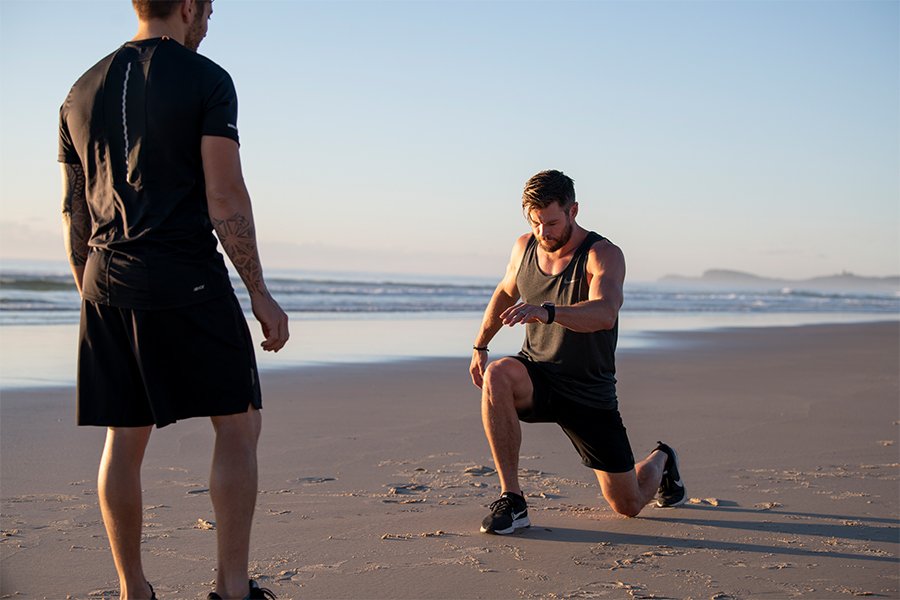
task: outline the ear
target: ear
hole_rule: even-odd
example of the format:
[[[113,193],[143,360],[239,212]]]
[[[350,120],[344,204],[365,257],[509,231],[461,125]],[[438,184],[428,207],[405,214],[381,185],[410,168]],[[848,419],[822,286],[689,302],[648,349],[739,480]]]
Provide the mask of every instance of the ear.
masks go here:
[[[180,13],[181,19],[185,24],[189,24],[193,22],[193,12],[197,10],[196,1],[194,0],[181,0]]]
[[[578,208],[579,206],[577,201],[573,203],[573,204],[570,208],[570,220],[574,220],[578,213]]]

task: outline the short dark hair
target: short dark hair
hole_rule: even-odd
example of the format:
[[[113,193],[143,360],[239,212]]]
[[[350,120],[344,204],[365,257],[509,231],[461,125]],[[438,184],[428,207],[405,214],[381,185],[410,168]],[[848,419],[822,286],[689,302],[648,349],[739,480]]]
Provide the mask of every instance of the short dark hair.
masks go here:
[[[526,182],[522,197],[522,207],[527,216],[532,209],[544,209],[556,201],[562,208],[566,208],[575,202],[574,181],[559,170],[544,170],[533,176]]]
[[[145,21],[153,19],[167,19],[178,7],[181,3],[181,0],[132,0],[132,4],[140,20]]]

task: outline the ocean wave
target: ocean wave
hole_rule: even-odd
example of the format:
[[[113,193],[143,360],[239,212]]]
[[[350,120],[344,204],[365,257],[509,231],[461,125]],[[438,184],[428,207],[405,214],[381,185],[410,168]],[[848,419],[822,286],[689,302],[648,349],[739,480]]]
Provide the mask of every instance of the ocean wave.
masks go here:
[[[478,283],[458,283],[435,281],[405,281],[389,278],[288,277],[281,275],[268,279],[269,290],[287,312],[332,314],[467,313],[481,313],[491,298],[495,286]],[[900,298],[896,295],[829,293],[782,289],[759,292],[728,290],[678,290],[650,284],[626,285],[623,312],[642,313],[698,313],[870,313],[900,315]],[[77,320],[80,300],[70,275],[58,274],[8,273],[0,273],[0,325]],[[234,280],[234,287],[245,311],[249,312],[249,298],[240,281]]]

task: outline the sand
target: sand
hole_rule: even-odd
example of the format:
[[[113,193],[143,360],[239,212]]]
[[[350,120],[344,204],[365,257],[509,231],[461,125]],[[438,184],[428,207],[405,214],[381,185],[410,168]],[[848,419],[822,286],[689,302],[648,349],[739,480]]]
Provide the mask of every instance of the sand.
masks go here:
[[[670,345],[619,354],[620,406],[636,455],[645,456],[660,438],[678,449],[691,503],[676,509],[647,508],[637,519],[616,516],[600,497],[596,482],[556,425],[524,425],[521,468],[533,527],[511,536],[480,535],[478,526],[499,489],[480,424],[478,391],[467,379],[468,358],[304,368],[264,374],[264,428],[260,451],[260,495],[255,519],[251,568],[260,583],[285,598],[790,598],[898,597],[900,593],[900,438],[900,325],[893,323],[740,329],[673,335]],[[75,426],[71,389],[4,392],[0,406],[2,533],[0,540],[0,598],[117,597],[117,581],[97,505],[95,474],[105,431]],[[146,572],[161,598],[205,598],[214,580],[214,520],[206,487],[212,432],[207,420],[195,419],[154,431],[143,470],[145,510],[144,560]]]

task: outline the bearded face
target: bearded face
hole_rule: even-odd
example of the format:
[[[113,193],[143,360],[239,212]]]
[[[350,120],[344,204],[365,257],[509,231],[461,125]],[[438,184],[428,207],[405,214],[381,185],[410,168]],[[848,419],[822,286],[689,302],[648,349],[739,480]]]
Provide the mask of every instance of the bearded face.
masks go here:
[[[571,238],[573,227],[572,206],[564,210],[558,203],[554,203],[542,209],[535,208],[529,213],[528,218],[534,234],[541,248],[548,253],[556,252],[565,246]]]
[[[571,238],[572,230],[572,221],[566,216],[562,231],[555,233],[545,232],[542,236],[538,238],[539,243],[542,249],[549,253],[555,252],[565,246]]]

